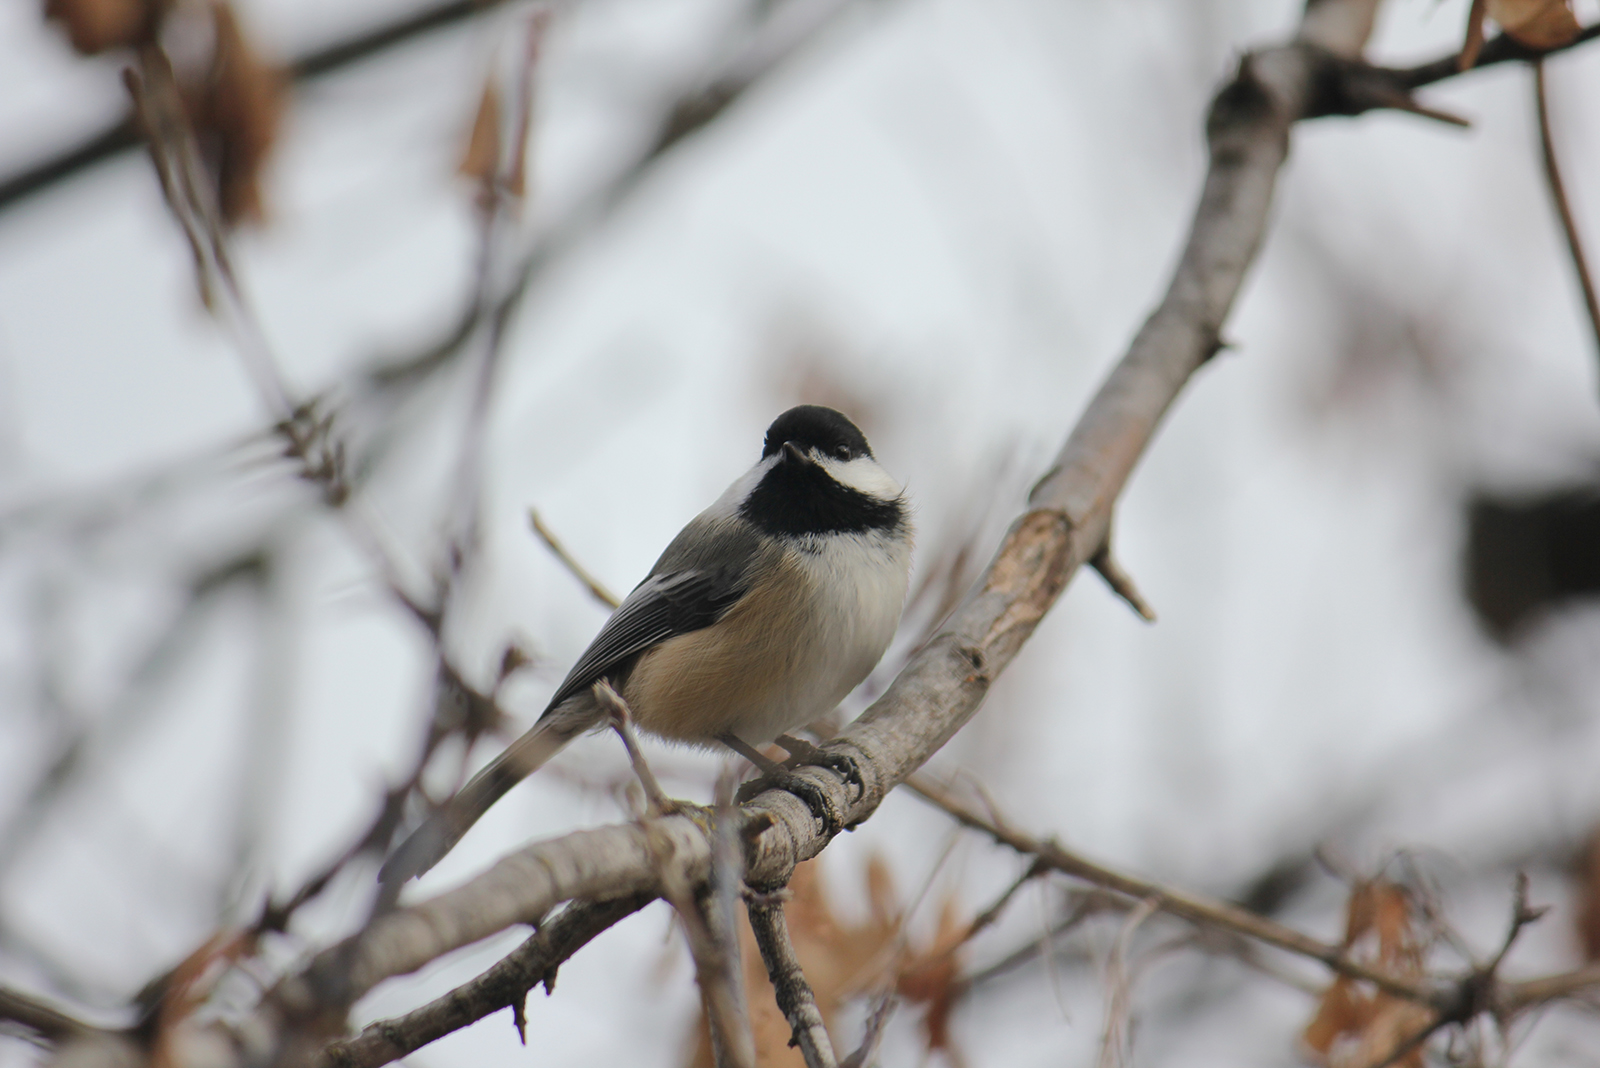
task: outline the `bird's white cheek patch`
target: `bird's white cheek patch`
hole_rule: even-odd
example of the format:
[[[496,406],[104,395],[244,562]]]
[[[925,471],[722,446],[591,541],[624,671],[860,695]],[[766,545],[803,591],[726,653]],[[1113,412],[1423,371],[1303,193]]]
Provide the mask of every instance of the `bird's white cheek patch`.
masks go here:
[[[826,471],[839,483],[874,497],[889,500],[899,497],[902,491],[901,487],[880,465],[870,458],[862,457],[845,462],[824,457],[819,460]]]

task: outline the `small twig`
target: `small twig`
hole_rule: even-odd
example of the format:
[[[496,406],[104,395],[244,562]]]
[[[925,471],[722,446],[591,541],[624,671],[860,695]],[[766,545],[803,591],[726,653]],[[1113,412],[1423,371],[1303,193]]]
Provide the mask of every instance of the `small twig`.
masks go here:
[[[1594,334],[1597,356],[1600,356],[1600,299],[1597,295],[1594,281],[1587,264],[1578,229],[1556,159],[1548,110],[1548,95],[1544,63],[1541,57],[1533,63],[1536,108],[1544,173],[1581,289],[1591,329]]]
[[[883,1036],[885,1024],[897,1004],[894,987],[892,985],[882,993],[878,1002],[868,1017],[865,1034],[859,1047],[840,1062],[839,1068],[866,1068],[873,1063]]]
[[[1224,929],[1319,961],[1335,972],[1369,982],[1394,995],[1439,1009],[1447,1008],[1453,997],[1424,979],[1398,975],[1353,960],[1337,946],[1320,941],[1248,910],[1194,893],[1128,876],[1088,861],[1053,842],[1039,840],[1016,831],[997,818],[988,818],[962,803],[924,776],[912,776],[906,783],[914,791],[967,826],[985,832],[999,842],[1038,860],[1052,869],[1135,898],[1156,900],[1161,910],[1196,923]]]
[[[1524,871],[1517,871],[1514,883],[1514,894],[1512,915],[1504,941],[1494,957],[1483,969],[1490,976],[1497,975],[1499,967],[1525,927],[1537,921],[1549,912],[1549,906],[1531,907],[1528,902],[1529,879]]]
[[[1126,911],[1129,903],[1125,897],[1098,889],[1079,892],[1077,903],[1064,918],[1047,926],[1043,933],[995,962],[962,978],[959,983],[964,992],[1018,968],[1051,949],[1056,939],[1071,932],[1093,915],[1107,910]]]
[[[1127,917],[1116,939],[1108,965],[1106,980],[1105,1018],[1099,1062],[1100,1068],[1120,1068],[1125,1062],[1130,1036],[1130,1013],[1128,1005],[1131,994],[1131,979],[1127,962],[1133,937],[1139,927],[1160,908],[1160,901],[1152,897],[1141,901]]]
[[[5,987],[0,987],[0,1019],[22,1025],[48,1041],[57,1042],[70,1038],[101,1033],[101,1029],[85,1023],[30,996]]]
[[[285,427],[293,445],[307,444],[292,437],[300,415],[279,372],[259,324],[238,283],[214,190],[206,179],[192,130],[168,58],[159,48],[149,44],[139,51],[139,67],[125,69],[124,80],[147,138],[151,155],[167,203],[185,233],[195,260],[196,278],[202,300],[234,335],[235,344],[268,411]]]
[[[1572,40],[1554,48],[1542,49],[1522,44],[1509,34],[1502,33],[1487,42],[1479,52],[1472,69],[1479,70],[1489,66],[1509,62],[1530,61],[1580,46],[1600,36],[1600,23],[1586,27]],[[1462,73],[1459,63],[1460,50],[1426,63],[1392,71],[1406,88],[1413,89],[1452,78]]]
[[[634,772],[645,795],[651,817],[677,812],[680,806],[666,796],[640,750],[632,725],[632,714],[626,702],[606,680],[600,680],[593,685],[592,690],[597,700],[608,715],[611,726],[622,740]]]
[[[1016,893],[1029,883],[1051,871],[1048,866],[1036,859],[1033,863],[1004,890],[991,905],[974,917],[960,941],[947,952],[953,952],[956,947],[970,941],[979,933],[996,922]]]
[[[490,292],[524,201],[526,160],[534,111],[535,76],[550,18],[549,10],[540,8],[528,15],[522,50],[517,61],[514,93],[509,112],[509,143],[484,179],[480,200],[482,208],[477,277],[474,300],[479,315],[493,303]],[[447,565],[459,572],[478,543],[481,504],[483,458],[493,392],[504,353],[506,319],[492,316],[475,377],[458,458],[452,512],[454,530],[446,539]],[[497,134],[495,144],[502,144],[502,137]]]
[[[751,895],[747,903],[751,927],[775,993],[775,999],[791,1028],[792,1036],[790,1045],[799,1047],[808,1068],[837,1068],[836,1057],[812,989],[805,977],[791,940],[782,903],[785,894]]]
[[[325,1046],[313,1061],[314,1068],[377,1068],[407,1055],[437,1039],[508,1006],[519,1020],[525,995],[541,982],[551,994],[560,964],[599,934],[656,899],[647,893],[599,902],[575,902],[546,922],[517,949],[476,978],[429,1003],[402,1016],[369,1024],[357,1037],[336,1041]]]
[[[620,599],[573,558],[563,545],[544,523],[536,510],[530,507],[528,514],[530,525],[547,547],[575,578],[579,580],[593,597],[611,609],[617,608],[621,603]]]
[[[1101,575],[1113,592],[1123,599],[1144,621],[1154,623],[1157,618],[1155,612],[1143,598],[1132,579],[1118,564],[1111,554],[1109,534],[1107,541],[1089,561],[1090,565]]]
[[[1050,872],[1050,867],[1036,860],[1002,892],[991,905],[975,916],[959,939],[952,941],[936,954],[932,954],[924,960],[924,967],[936,963],[953,955],[985,929],[995,923],[1018,891],[1030,882]],[[962,993],[966,992],[973,982],[972,978],[957,979],[956,984]],[[1023,952],[1037,953],[1036,949],[1030,947]]]
[[[651,864],[663,895],[679,914],[694,966],[717,1068],[755,1068],[755,1045],[747,1007],[736,925],[736,909],[744,879],[744,856],[739,835],[739,814],[721,798],[711,813],[710,827],[697,820],[710,838],[709,873],[703,885],[692,885],[659,820],[642,823]]]

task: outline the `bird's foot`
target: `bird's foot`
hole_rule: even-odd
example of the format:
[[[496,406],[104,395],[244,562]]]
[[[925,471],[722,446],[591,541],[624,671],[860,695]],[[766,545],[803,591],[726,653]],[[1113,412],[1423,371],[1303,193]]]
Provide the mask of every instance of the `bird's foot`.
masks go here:
[[[822,825],[823,834],[828,837],[835,835],[842,827],[842,818],[830,794],[813,780],[796,774],[782,764],[773,764],[772,768],[741,785],[736,795],[736,802],[741,804],[770,789],[785,790],[799,797]]]
[[[721,736],[722,743],[747,759],[762,772],[759,776],[741,785],[735,796],[735,802],[741,804],[769,789],[783,789],[799,797],[822,824],[824,834],[830,838],[842,828],[842,818],[830,795],[821,786],[809,779],[798,775],[789,767],[772,760],[733,734]]]
[[[784,766],[793,769],[805,766],[825,767],[838,773],[848,785],[856,786],[858,798],[864,794],[864,782],[859,766],[854,758],[844,753],[832,751],[788,734],[781,734],[774,741],[791,755]]]

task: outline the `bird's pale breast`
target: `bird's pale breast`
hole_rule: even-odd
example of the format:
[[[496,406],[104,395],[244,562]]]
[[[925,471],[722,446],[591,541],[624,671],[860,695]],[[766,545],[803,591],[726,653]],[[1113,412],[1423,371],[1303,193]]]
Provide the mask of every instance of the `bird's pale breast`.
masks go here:
[[[814,553],[784,548],[765,578],[712,627],[669,639],[640,658],[622,691],[641,726],[660,736],[704,744],[731,732],[750,744],[761,744],[824,716],[870,672],[894,635],[905,590],[907,561],[878,538],[848,538],[842,552]]]

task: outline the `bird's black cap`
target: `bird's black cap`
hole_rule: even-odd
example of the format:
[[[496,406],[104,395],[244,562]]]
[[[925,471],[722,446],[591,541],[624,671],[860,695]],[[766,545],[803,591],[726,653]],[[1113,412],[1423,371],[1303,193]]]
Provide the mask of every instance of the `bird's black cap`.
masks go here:
[[[842,483],[807,455],[814,449],[826,459],[846,461],[873,456],[863,433],[846,417],[832,408],[805,404],[782,413],[768,428],[762,459],[781,454],[781,461],[769,469],[740,505],[740,515],[767,534],[795,537],[902,529],[907,520],[902,499],[884,500]]]
[[[792,442],[803,450],[815,448],[824,455],[845,459],[873,456],[865,436],[849,418],[832,408],[816,405],[802,405],[790,409],[780,415],[767,429],[762,456],[763,460],[779,452],[786,443]],[[840,450],[848,450],[847,456]]]

